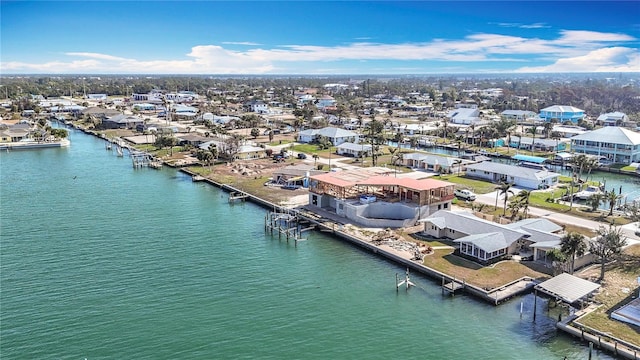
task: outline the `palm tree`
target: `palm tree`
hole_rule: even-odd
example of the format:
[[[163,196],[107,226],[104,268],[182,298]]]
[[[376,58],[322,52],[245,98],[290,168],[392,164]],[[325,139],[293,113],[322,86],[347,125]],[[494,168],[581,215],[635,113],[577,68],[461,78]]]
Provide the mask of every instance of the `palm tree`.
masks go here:
[[[515,193],[511,190],[512,184],[507,182],[503,182],[495,189],[498,191],[496,199],[496,209],[497,207],[497,198],[501,195],[503,196],[503,200],[504,204],[503,209],[503,216],[507,215],[506,214],[506,209],[509,196],[509,194],[513,195]]]
[[[605,195],[601,193],[595,193],[588,198],[586,202],[591,208],[591,211],[594,212],[596,211],[604,199]]]
[[[459,176],[460,174],[462,159],[457,159],[453,161],[452,165],[458,166],[457,167],[457,175]]]
[[[521,207],[523,212],[523,216],[526,218],[528,213],[529,201],[531,195],[531,191],[525,190],[521,190],[517,195],[518,200],[521,204]]]
[[[560,239],[561,245],[560,251],[571,259],[570,273],[573,274],[574,270],[575,260],[576,256],[583,256],[587,249],[587,245],[585,239],[583,235],[575,232],[570,232],[565,235]]]
[[[607,216],[611,216],[613,215],[613,211],[616,204],[621,197],[621,195],[617,194],[613,188],[611,191],[606,193],[605,196],[605,201],[607,201],[608,202],[610,207],[609,212]]]

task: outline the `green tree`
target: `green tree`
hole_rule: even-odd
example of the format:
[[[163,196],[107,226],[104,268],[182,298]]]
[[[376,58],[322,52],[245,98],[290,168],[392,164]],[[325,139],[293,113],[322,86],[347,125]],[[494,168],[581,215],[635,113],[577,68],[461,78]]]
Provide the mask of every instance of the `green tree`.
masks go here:
[[[598,235],[595,240],[590,243],[590,252],[599,258],[601,265],[600,280],[603,280],[605,275],[605,266],[607,262],[612,260],[621,253],[624,246],[626,245],[627,241],[620,228],[614,228],[610,225],[608,229],[602,226],[601,225],[597,231]]]
[[[500,185],[495,188],[496,189],[499,196],[503,196],[503,203],[504,201],[503,210],[503,216],[507,215],[506,214],[507,203],[509,198],[509,194],[513,195],[515,193],[511,190],[512,184],[507,182],[502,182]],[[497,199],[496,197],[496,201],[497,203]]]
[[[260,134],[260,132],[258,128],[252,128],[250,132],[250,134],[254,139],[258,137]]]
[[[575,232],[569,232],[563,236],[560,240],[560,244],[561,246],[560,251],[564,254],[571,260],[570,267],[570,273],[573,274],[574,270],[576,256],[577,257],[584,255],[587,249],[587,245],[585,239],[583,235]]]
[[[596,212],[598,208],[602,202],[604,198],[604,194],[600,193],[595,193],[588,198],[586,202],[587,205],[590,206],[592,212]]]
[[[518,202],[520,202],[523,215],[524,218],[527,218],[529,207],[531,192],[532,191],[525,190],[521,190],[516,196]]]
[[[621,197],[621,195],[617,194],[613,188],[612,190],[606,193],[605,196],[605,201],[607,201],[610,207],[609,212],[607,216],[612,216],[616,204]]]

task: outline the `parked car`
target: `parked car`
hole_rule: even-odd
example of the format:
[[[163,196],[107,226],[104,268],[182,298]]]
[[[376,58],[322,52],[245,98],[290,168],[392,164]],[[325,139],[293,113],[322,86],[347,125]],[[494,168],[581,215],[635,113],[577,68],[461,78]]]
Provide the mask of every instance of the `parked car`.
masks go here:
[[[458,198],[464,200],[470,201],[474,201],[476,198],[476,194],[475,194],[471,191],[467,189],[455,189],[454,191],[454,195]]]
[[[307,158],[306,154],[302,153],[298,153],[297,158],[300,159],[305,159]]]

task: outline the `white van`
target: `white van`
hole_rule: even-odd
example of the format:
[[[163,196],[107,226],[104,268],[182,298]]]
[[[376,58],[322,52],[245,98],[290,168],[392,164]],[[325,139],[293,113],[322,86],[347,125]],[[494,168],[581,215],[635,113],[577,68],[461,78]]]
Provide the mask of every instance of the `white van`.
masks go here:
[[[454,195],[458,198],[464,200],[470,201],[474,201],[476,198],[476,193],[475,195],[472,191],[465,189],[455,189],[454,191]]]

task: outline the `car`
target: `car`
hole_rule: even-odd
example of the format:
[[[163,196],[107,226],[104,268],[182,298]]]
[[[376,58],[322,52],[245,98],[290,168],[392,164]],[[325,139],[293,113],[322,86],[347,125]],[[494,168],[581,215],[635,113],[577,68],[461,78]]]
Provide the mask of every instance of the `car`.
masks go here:
[[[298,153],[297,158],[300,159],[305,159],[307,158],[306,154],[302,153]]]
[[[476,194],[475,194],[471,191],[467,189],[454,189],[454,194],[457,198],[468,201],[474,201],[476,198]]]

